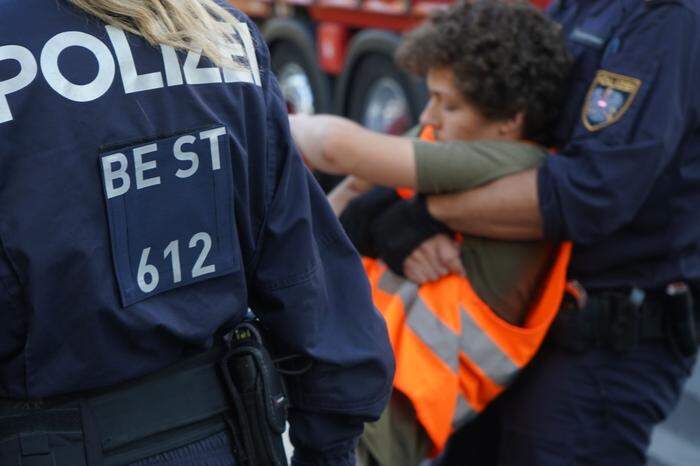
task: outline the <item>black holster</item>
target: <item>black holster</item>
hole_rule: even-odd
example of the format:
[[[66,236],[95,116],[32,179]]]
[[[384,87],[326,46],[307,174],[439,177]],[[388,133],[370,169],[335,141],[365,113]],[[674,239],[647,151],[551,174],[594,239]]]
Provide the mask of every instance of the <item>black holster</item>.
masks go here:
[[[670,284],[666,289],[667,315],[667,323],[669,335],[676,348],[684,356],[692,356],[697,353],[698,345],[698,338],[696,326],[696,319],[693,296],[688,286],[684,282]]]
[[[688,282],[693,298],[693,310],[695,326],[696,340],[696,344],[700,346],[700,280],[696,280]]]
[[[232,402],[232,410],[230,421],[235,451],[239,466],[286,466],[287,462],[282,439],[282,435],[285,429],[288,403],[282,378],[275,368],[271,358],[264,346],[260,332],[252,322],[247,321],[236,326],[232,332],[227,335],[228,350],[221,361],[221,371]]]

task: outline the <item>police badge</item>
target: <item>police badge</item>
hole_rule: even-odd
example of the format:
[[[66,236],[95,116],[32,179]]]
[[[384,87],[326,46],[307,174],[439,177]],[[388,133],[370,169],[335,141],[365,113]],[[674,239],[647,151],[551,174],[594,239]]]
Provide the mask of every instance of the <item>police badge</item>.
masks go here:
[[[642,83],[641,80],[603,70],[599,70],[587,94],[582,113],[582,120],[585,127],[590,131],[596,131],[606,127],[618,121],[629,108]]]

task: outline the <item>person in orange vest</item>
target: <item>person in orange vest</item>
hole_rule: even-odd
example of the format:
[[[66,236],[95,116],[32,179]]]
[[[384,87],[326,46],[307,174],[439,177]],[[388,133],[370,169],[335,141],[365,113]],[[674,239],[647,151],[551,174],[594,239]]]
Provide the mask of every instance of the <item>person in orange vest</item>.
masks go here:
[[[341,118],[329,116],[291,116],[292,134],[311,166],[330,173],[355,175],[365,181],[403,189],[374,188],[363,194],[367,182],[350,177],[328,196],[352,239],[365,258],[364,263],[372,287],[374,303],[386,318],[397,362],[394,397],[379,423],[368,425],[361,444],[371,462],[383,465],[417,465],[425,455],[441,452],[452,430],[475,417],[508,386],[520,369],[533,357],[553,318],[563,295],[570,245],[561,246],[554,255],[551,246],[543,242],[502,242],[463,236],[459,248],[445,235],[436,237],[432,245],[413,245],[417,247],[434,247],[458,260],[450,268],[455,274],[436,280],[444,272],[426,264],[412,276],[422,287],[400,277],[402,267],[377,260],[366,237],[382,229],[380,212],[398,200],[413,195],[404,188],[417,188],[422,193],[458,191],[484,184],[497,178],[539,165],[545,155],[549,127],[553,124],[568,69],[568,56],[558,28],[530,6],[505,1],[460,3],[439,14],[408,36],[397,53],[399,62],[409,70],[426,76],[431,98],[422,115],[420,139],[379,135]],[[450,155],[434,157],[431,141],[479,141],[457,147]],[[460,42],[464,50],[457,57],[446,54],[445,42]],[[424,222],[438,234],[450,231],[430,219],[416,218],[414,223]],[[523,37],[512,38],[512,30],[520,31]],[[499,44],[485,50],[483,43]],[[518,82],[516,70],[526,77]],[[411,202],[422,202],[420,195]]]

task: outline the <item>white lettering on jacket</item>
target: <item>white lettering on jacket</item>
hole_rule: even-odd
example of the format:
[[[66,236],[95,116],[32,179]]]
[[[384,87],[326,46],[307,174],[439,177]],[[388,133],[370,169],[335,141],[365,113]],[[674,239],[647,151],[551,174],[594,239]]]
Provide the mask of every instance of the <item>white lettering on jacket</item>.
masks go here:
[[[139,190],[161,185],[161,175],[168,177],[173,175],[178,178],[183,180],[192,176],[200,169],[199,157],[207,155],[183,151],[183,146],[192,144],[198,140],[202,141],[209,140],[209,154],[211,158],[211,171],[221,170],[220,140],[227,135],[227,128],[223,126],[199,132],[198,137],[194,134],[181,135],[174,143],[172,147],[158,147],[158,143],[150,143],[134,147],[125,152],[120,152],[105,156],[101,159],[105,189],[108,199],[120,196],[127,193],[132,187],[132,181],[128,171],[130,158],[133,164],[135,177],[135,188]],[[161,173],[156,159],[149,158],[148,154],[158,153],[161,149],[163,154],[170,154],[179,161],[188,162],[189,166],[184,169],[180,168],[173,173]]]
[[[139,73],[127,36],[122,30],[111,26],[105,26],[114,55],[103,41],[92,35],[78,31],[66,31],[51,37],[44,45],[39,55],[39,63],[32,51],[20,45],[0,45],[0,61],[13,60],[19,64],[19,73],[0,82],[0,125],[14,120],[10,96],[27,88],[36,80],[40,70],[45,81],[56,93],[69,100],[84,103],[99,99],[112,87],[117,69],[121,78],[124,94],[150,91],[172,86],[224,83],[249,83],[260,86],[261,80],[255,51],[248,26],[241,22],[234,27],[241,43],[232,43],[227,51],[241,65],[236,69],[209,67],[200,67],[201,54],[189,51],[185,56],[183,64],[173,47],[161,45],[162,71]],[[79,47],[88,51],[97,62],[97,75],[87,84],[77,84],[69,80],[61,69],[60,54],[74,47]]]

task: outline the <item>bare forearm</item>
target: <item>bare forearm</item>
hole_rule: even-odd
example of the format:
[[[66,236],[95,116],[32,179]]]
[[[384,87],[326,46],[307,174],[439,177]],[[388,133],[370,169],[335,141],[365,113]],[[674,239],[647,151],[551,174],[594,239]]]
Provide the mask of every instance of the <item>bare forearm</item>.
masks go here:
[[[329,128],[323,146],[324,158],[331,160],[343,173],[355,176],[376,184],[392,187],[400,186],[405,187],[415,187],[415,165],[411,141],[406,138],[382,134],[371,131],[347,120],[337,120]]]
[[[542,239],[542,222],[537,193],[537,175],[534,169],[500,179],[476,189],[461,193],[428,197],[428,208],[431,215],[445,223],[453,229],[472,235],[507,240],[535,240]]]
[[[368,130],[349,120],[337,116],[323,115],[310,116],[304,115],[290,117],[291,129],[296,144],[311,166],[326,173],[353,175],[373,183],[391,187],[414,187],[416,183],[416,173],[412,142],[407,138],[385,135]]]

